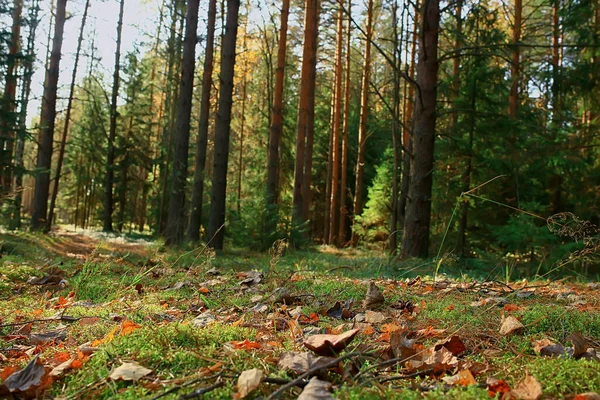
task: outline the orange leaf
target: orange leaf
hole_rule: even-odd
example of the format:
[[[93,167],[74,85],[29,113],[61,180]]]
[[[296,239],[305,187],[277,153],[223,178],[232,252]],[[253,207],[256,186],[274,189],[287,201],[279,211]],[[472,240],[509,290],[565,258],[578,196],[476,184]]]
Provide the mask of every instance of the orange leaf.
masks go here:
[[[74,360],[71,365],[71,368],[74,369],[78,369],[82,367],[83,366],[83,362],[79,360]]]
[[[503,309],[508,312],[515,311],[519,310],[521,308],[518,305],[514,304],[507,304],[505,305],[504,305]]]
[[[34,317],[38,317],[42,315],[43,311],[42,309],[37,309],[35,310],[34,310],[32,314],[33,314]]]
[[[198,291],[203,294],[207,294],[211,291],[206,287],[201,287]]]
[[[105,344],[110,342],[113,340],[118,329],[118,327],[114,327],[100,342]],[[94,342],[96,342],[95,340]]]
[[[388,342],[390,341],[390,332],[385,332],[379,336],[377,340],[379,341]]]
[[[235,349],[246,349],[244,350],[258,349],[261,347],[260,343],[256,342],[250,341],[247,339],[243,340],[245,341],[233,341],[232,343]]]
[[[56,308],[63,308],[70,302],[62,296],[61,295],[55,306],[53,307]]]
[[[449,306],[445,308],[445,310],[450,311],[454,310],[454,305],[452,304],[450,305]]]
[[[62,363],[65,362],[71,358],[70,354],[67,352],[62,352],[55,354],[53,358],[49,361],[51,364],[56,363],[57,365]]]
[[[394,323],[386,323],[388,324],[383,324],[380,331],[390,333],[401,329],[401,327]]]
[[[309,316],[311,322],[318,322],[320,319],[319,315],[314,312],[311,312]]]
[[[81,326],[85,326],[92,325],[99,321],[99,318],[97,317],[85,317],[79,320],[79,325]]]
[[[371,335],[375,333],[375,332],[374,328],[370,325],[367,326],[367,327],[362,330],[362,333],[366,335]]]
[[[21,369],[15,366],[9,366],[5,368],[0,372],[0,378],[3,382],[4,381],[15,372]]]
[[[272,347],[280,347],[282,346],[281,343],[274,341],[268,341],[266,344]]]
[[[141,326],[129,320],[124,320],[121,324],[121,336],[123,336],[127,335],[140,328],[141,328]]]

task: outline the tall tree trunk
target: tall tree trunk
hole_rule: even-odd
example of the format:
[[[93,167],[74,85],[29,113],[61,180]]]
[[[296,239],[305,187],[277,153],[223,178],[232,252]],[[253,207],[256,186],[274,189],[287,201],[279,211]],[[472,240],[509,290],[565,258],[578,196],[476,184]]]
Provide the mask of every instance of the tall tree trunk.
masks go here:
[[[90,0],[86,0],[84,8],[84,12],[82,17],[75,58],[72,74],[71,83],[67,106],[64,125],[61,138],[53,189],[48,216],[46,229],[50,231],[53,222],[54,212],[56,202],[64,157],[67,138],[68,133],[76,80],[77,71],[83,38],[84,29],[86,23]]]
[[[340,137],[342,109],[342,56],[344,43],[343,26],[343,7],[344,3],[343,0],[338,6],[336,43],[334,91],[335,95],[333,124],[332,135],[332,173],[331,186],[330,209],[330,215],[329,219],[330,223],[329,236],[328,242],[332,244],[337,243],[337,239],[339,224],[339,210],[340,194],[338,187],[340,176]]]
[[[365,49],[361,94],[360,117],[357,157],[355,189],[353,209],[353,224],[357,218],[362,212],[364,200],[364,169],[367,132],[369,92],[371,55],[371,45],[373,30],[373,0],[369,0],[367,8],[367,24],[366,28]],[[356,247],[358,243],[358,237],[353,226],[352,243],[353,247]]]
[[[11,189],[12,185],[13,167],[12,162],[17,118],[16,107],[17,76],[15,72],[17,64],[17,57],[20,45],[20,35],[22,7],[22,0],[14,0],[12,14],[12,26],[10,39],[9,52],[7,59],[7,66],[3,98],[0,106],[3,116],[0,122],[0,156],[1,178],[0,184],[3,194],[7,194]]]
[[[319,1],[317,0],[316,9],[311,22],[313,34],[310,36],[312,42],[310,48],[311,51],[309,59],[309,76],[307,92],[308,98],[306,121],[306,141],[304,167],[304,178],[302,184],[303,212],[303,220],[307,221],[311,219],[310,212],[311,198],[312,194],[311,189],[313,152],[315,125],[315,110],[316,78],[317,50],[318,42]]]
[[[405,81],[404,118],[404,125],[402,137],[403,150],[403,162],[400,195],[398,207],[399,219],[399,225],[404,227],[410,182],[410,172],[412,165],[412,133],[411,131],[414,126],[414,117],[413,113],[414,107],[415,86]],[[410,62],[407,73],[412,82],[414,81],[416,60],[416,45],[418,37],[417,31],[419,14],[419,0],[414,3],[414,13],[415,17],[411,33],[412,41],[410,53]]]
[[[473,142],[476,123],[476,116],[477,82],[476,78],[472,85],[471,98],[470,125],[467,152],[467,162],[462,179],[463,183],[462,192],[465,193],[470,190],[471,182],[472,163],[473,153]],[[457,253],[464,257],[468,256],[468,250],[466,236],[468,217],[469,204],[468,199],[462,198],[461,211],[458,229],[458,234]]]
[[[278,204],[279,183],[278,180],[280,164],[280,148],[282,136],[283,114],[283,98],[287,45],[287,34],[290,0],[283,0],[281,13],[276,72],[273,104],[269,137],[267,176],[267,191],[266,193],[267,219],[265,226],[265,233],[269,235],[275,232],[276,227],[277,213],[276,204]]]
[[[403,239],[402,257],[427,257],[428,253],[431,212],[431,200],[433,176],[434,148],[436,121],[436,105],[438,64],[437,53],[440,12],[439,7],[439,0],[423,1],[421,8],[421,24],[417,70],[417,81],[418,89],[415,113],[415,125],[413,139],[413,159],[409,192],[410,201],[407,208]]]
[[[247,73],[248,63],[246,54],[247,52],[247,47],[248,19],[244,25],[242,53],[246,56],[243,58],[241,90],[241,96],[240,125],[239,139],[238,160],[237,194],[237,212],[239,216],[241,213],[242,187],[242,181],[244,170],[244,166],[243,162],[244,156],[244,142],[245,120],[246,101],[247,93]],[[248,18],[249,12],[249,2],[246,5],[246,18]]]
[[[113,232],[112,220],[113,206],[114,163],[115,155],[115,144],[117,124],[117,100],[119,87],[120,60],[124,6],[124,0],[121,0],[118,20],[114,70],[113,75],[113,81],[110,110],[110,123],[107,153],[106,167],[105,188],[104,210],[103,223],[103,231],[108,232]]]
[[[402,147],[399,122],[400,116],[400,85],[399,64],[401,60],[401,51],[400,47],[402,40],[398,31],[397,13],[399,8],[398,4],[398,0],[395,0],[392,7],[393,21],[393,36],[392,40],[393,48],[393,59],[395,67],[393,70],[393,103],[392,108],[393,112],[392,137],[394,160],[392,178],[392,193],[388,245],[388,249],[392,255],[396,254],[398,243],[397,237],[398,213],[399,173],[401,161],[401,147]],[[402,15],[402,24],[404,21],[404,12]],[[403,26],[401,30],[403,33]]]
[[[318,19],[317,11],[318,5],[318,0],[305,0],[305,7],[303,57],[301,71],[297,127],[296,148],[296,154],[294,178],[293,199],[293,219],[296,224],[303,224],[306,220],[304,212],[305,208],[304,204],[306,200],[304,197],[303,185],[305,180],[305,171],[307,124],[309,109],[309,90],[311,75],[311,56],[313,53],[313,37],[317,35],[315,23]]]
[[[212,185],[212,195],[208,231],[209,245],[216,249],[222,249],[224,242],[224,232],[222,228],[225,224],[226,204],[227,173],[230,139],[232,104],[232,100],[236,54],[236,46],[240,0],[227,0],[227,10],[225,34],[222,46],[221,67],[220,82],[221,80],[218,112],[216,124]]]
[[[197,30],[199,6],[199,0],[188,0],[186,15],[185,37],[183,45],[183,54],[179,95],[177,102],[177,115],[174,142],[174,155],[171,179],[171,189],[166,236],[166,245],[178,245],[183,241],[185,221],[185,190],[188,171],[189,136],[195,62],[195,50],[197,39]]]
[[[337,237],[337,246],[340,247],[346,242],[346,221],[348,213],[348,201],[349,197],[347,193],[347,173],[348,151],[349,126],[351,90],[351,81],[350,77],[351,67],[351,26],[352,22],[351,11],[351,2],[349,0],[347,10],[346,54],[345,64],[344,103],[344,112],[342,136],[341,155],[340,203],[341,201],[340,214],[339,229]]]
[[[561,84],[560,80],[561,56],[561,48],[560,50],[561,40],[560,18],[559,14],[561,5],[559,0],[553,0],[553,6],[552,10],[553,24],[552,49],[552,84],[551,88],[552,94],[552,106],[553,122],[556,124],[555,129],[558,129],[562,120],[561,115],[561,105],[560,92]]]
[[[57,0],[54,37],[49,65],[46,74],[40,121],[37,161],[37,171],[35,181],[31,230],[44,230],[46,222],[50,181],[51,162],[53,146],[53,137],[56,113],[57,88],[64,28],[66,17],[66,6],[67,0]]]
[[[204,183],[210,112],[210,98],[212,83],[213,64],[214,52],[214,42],[216,15],[216,0],[210,0],[209,4],[206,45],[203,72],[200,112],[199,119],[199,128],[196,147],[195,169],[194,176],[194,184],[192,196],[190,217],[187,235],[189,240],[196,242],[200,239],[200,231],[202,215]]]
[[[458,111],[456,108],[456,100],[459,96],[460,84],[460,71],[461,51],[460,53],[462,38],[462,0],[458,0],[455,7],[456,27],[456,36],[454,42],[454,47],[455,55],[453,59],[452,82],[452,96],[453,110],[450,117],[450,133],[452,134],[456,126],[458,119]]]
[[[521,38],[522,22],[522,13],[523,9],[522,0],[515,0],[514,11],[514,16],[512,38],[512,45],[513,45],[511,61],[511,84],[509,100],[509,116],[512,118],[516,118],[518,113],[520,74],[520,48],[519,46]]]

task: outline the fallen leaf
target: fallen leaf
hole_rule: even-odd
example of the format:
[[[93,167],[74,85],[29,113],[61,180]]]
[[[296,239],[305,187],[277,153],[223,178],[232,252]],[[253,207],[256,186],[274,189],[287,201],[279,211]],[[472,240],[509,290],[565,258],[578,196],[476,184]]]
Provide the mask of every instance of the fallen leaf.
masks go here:
[[[462,341],[459,336],[455,335],[449,339],[444,342],[439,343],[435,345],[434,350],[438,350],[442,347],[444,347],[450,351],[454,356],[459,356],[466,351],[466,347]]]
[[[574,400],[600,400],[600,394],[599,394],[595,392],[586,392],[588,393],[584,393],[576,395],[573,399]]]
[[[334,355],[338,354],[346,348],[347,346],[360,331],[359,329],[353,329],[338,335],[325,334],[309,336],[304,341],[304,345],[310,350],[314,351],[316,354],[326,356]]]
[[[113,380],[136,381],[149,374],[153,371],[152,370],[144,367],[135,362],[127,362],[129,363],[124,363],[113,371],[108,377]]]
[[[316,356],[308,352],[297,353],[299,352],[285,352],[281,354],[277,365],[280,370],[290,370],[299,375],[309,370],[331,362],[334,358],[320,356]]]
[[[123,320],[121,324],[121,336],[129,335],[130,334],[134,331],[140,328],[141,328],[141,326],[129,320]]]
[[[433,326],[428,326],[427,328],[418,330],[416,333],[418,336],[427,337],[431,337],[442,336],[446,331],[446,329],[438,329],[431,327]]]
[[[71,359],[65,361],[52,369],[49,375],[53,377],[58,377],[62,375],[71,368],[73,363],[74,363],[75,359],[71,358]]]
[[[195,317],[191,322],[191,324],[195,326],[195,327],[202,328],[212,323],[217,321],[217,318],[209,311],[207,311]]]
[[[384,313],[367,310],[365,314],[365,322],[370,323],[379,323],[383,322],[386,318],[387,317],[383,314]]]
[[[244,371],[243,371],[238,378],[237,387],[237,392],[238,398],[244,398],[258,387],[261,383],[264,377],[264,372],[259,369],[256,368]]]
[[[469,369],[459,371],[456,375],[447,377],[443,377],[442,380],[446,383],[450,385],[455,385],[466,386],[473,385],[477,384],[477,383]]]
[[[365,300],[363,302],[363,307],[366,309],[371,309],[376,308],[382,305],[385,300],[382,292],[376,285],[373,281],[370,281]]]
[[[252,341],[250,341],[247,339],[243,340],[245,341],[232,341],[233,347],[236,349],[242,349],[247,350],[258,349],[261,347],[260,343]]]
[[[569,335],[566,339],[573,343],[573,358],[580,358],[587,351],[588,347],[588,342],[586,338],[582,334],[578,332],[574,332]]]
[[[44,366],[41,363],[39,359],[39,355],[37,355],[29,362],[25,368],[19,371],[12,373],[9,377],[4,380],[3,385],[7,387],[10,392],[24,392],[30,389],[30,388],[40,386],[46,373]]]
[[[565,349],[563,345],[554,343],[548,339],[542,339],[540,340],[533,340],[532,345],[535,352],[543,356],[556,357],[565,354]]]
[[[55,342],[65,341],[67,334],[65,327],[60,329],[56,329],[37,333],[30,334],[30,340],[32,344],[41,344],[49,342]]]
[[[321,380],[316,377],[311,378],[308,384],[307,384],[298,398],[298,400],[329,400],[334,398],[329,391],[332,385],[328,382]]]
[[[79,320],[79,325],[82,326],[87,326],[92,325],[99,321],[99,318],[97,317],[85,317]]]
[[[504,304],[503,310],[507,312],[517,311],[521,309],[520,308],[518,305],[514,304],[506,304],[505,306]]]
[[[504,380],[500,380],[496,378],[492,377],[488,377],[486,381],[487,388],[489,397],[494,398],[498,392],[501,396],[510,391],[510,386]]]
[[[524,325],[514,317],[510,316],[503,318],[502,324],[500,330],[500,334],[502,335],[517,334],[523,331]]]
[[[542,388],[540,384],[534,376],[527,375],[525,379],[518,384],[516,388],[510,391],[509,394],[512,398],[524,400],[536,400],[542,396]]]
[[[395,358],[399,358],[404,360],[409,358],[416,354],[415,345],[417,338],[409,339],[407,332],[402,332],[399,330],[393,330],[389,335],[389,340],[391,349]]]

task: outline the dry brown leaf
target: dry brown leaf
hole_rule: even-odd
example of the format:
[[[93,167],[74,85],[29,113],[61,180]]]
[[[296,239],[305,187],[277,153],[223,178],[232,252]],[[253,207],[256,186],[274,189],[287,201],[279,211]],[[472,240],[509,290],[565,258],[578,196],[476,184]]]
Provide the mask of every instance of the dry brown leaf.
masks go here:
[[[595,392],[588,392],[580,394],[579,394],[574,397],[573,400],[600,400],[600,394],[599,394]]]
[[[237,386],[237,392],[238,398],[244,398],[258,387],[261,383],[264,378],[264,373],[262,370],[255,368],[249,370],[243,371],[240,375],[238,379]]]
[[[377,287],[373,281],[370,281],[365,300],[363,302],[363,307],[366,309],[373,309],[383,305],[385,300],[382,291]]]
[[[76,360],[73,358],[71,358],[52,369],[49,375],[53,377],[58,377],[62,375],[72,367],[73,363]]]
[[[459,356],[466,351],[466,347],[462,341],[459,336],[455,335],[449,339],[442,342],[438,342],[433,349],[438,350],[443,347],[447,349],[455,356]]]
[[[113,380],[136,381],[149,374],[153,371],[142,366],[135,362],[127,362],[129,363],[124,363],[113,371],[108,377]]]
[[[524,325],[513,316],[504,317],[502,323],[500,330],[500,334],[503,335],[518,334],[523,331]]]
[[[582,334],[578,332],[573,332],[566,338],[573,343],[573,357],[578,358],[582,356],[587,351],[588,347],[588,342],[586,338]]]
[[[450,385],[455,385],[466,386],[473,385],[477,384],[477,383],[472,374],[468,369],[459,371],[456,375],[447,377],[443,377],[442,380],[446,383]]]
[[[365,314],[365,322],[370,323],[379,323],[383,322],[386,318],[386,317],[383,313],[374,311],[367,310]]]
[[[525,379],[518,384],[516,388],[507,393],[510,399],[529,400],[536,400],[542,396],[542,387],[535,377],[527,375]]]
[[[3,385],[7,387],[10,392],[24,392],[30,389],[41,385],[46,372],[44,366],[39,361],[39,355],[31,360],[24,369],[13,373],[3,382]]]
[[[327,334],[315,335],[307,337],[304,341],[304,345],[310,350],[314,351],[316,354],[324,356],[329,356],[338,354],[346,348],[347,346],[360,331],[359,329],[353,329],[338,335]]]
[[[325,381],[319,380],[317,377],[313,377],[306,386],[303,391],[298,398],[298,400],[329,400],[333,398],[329,390],[331,387],[331,383]]]
[[[329,357],[316,356],[311,353],[307,352],[298,353],[294,352],[283,352],[281,355],[277,365],[282,370],[290,370],[299,375],[309,370],[328,363],[334,359]]]

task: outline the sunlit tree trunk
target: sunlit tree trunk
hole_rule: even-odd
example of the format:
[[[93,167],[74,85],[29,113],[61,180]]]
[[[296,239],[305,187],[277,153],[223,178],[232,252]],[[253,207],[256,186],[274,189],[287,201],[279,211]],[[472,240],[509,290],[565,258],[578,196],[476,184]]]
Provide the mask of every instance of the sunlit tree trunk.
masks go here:
[[[58,156],[53,189],[48,216],[46,229],[49,231],[52,227],[54,212],[58,191],[64,157],[67,138],[69,127],[76,80],[77,72],[83,37],[90,1],[86,0],[84,8],[84,12],[82,17],[80,29],[72,74],[71,83],[68,100],[65,118]]]
[[[367,8],[367,19],[363,71],[361,93],[360,118],[356,170],[356,178],[353,211],[353,219],[355,224],[356,219],[362,212],[364,201],[364,182],[365,152],[368,124],[369,90],[371,62],[371,44],[373,32],[373,0],[369,0]],[[355,248],[358,243],[358,236],[353,228],[352,240],[352,244]]]
[[[342,85],[343,79],[342,57],[344,44],[343,19],[343,7],[344,3],[343,0],[338,6],[336,44],[335,62],[334,97],[335,100],[333,108],[332,150],[331,148],[332,160],[331,195],[330,200],[330,218],[329,239],[327,243],[336,244],[339,226],[339,212],[340,194],[339,190],[340,168],[340,146],[342,107]]]
[[[56,114],[56,106],[58,82],[64,27],[66,16],[66,6],[67,0],[57,0],[54,37],[50,59],[45,79],[40,120],[40,127],[37,157],[37,168],[35,180],[31,230],[43,230],[46,225],[50,180],[51,162],[53,146],[53,137]]]
[[[419,53],[417,67],[417,82],[418,88],[415,108],[413,140],[413,158],[409,191],[410,200],[407,209],[403,235],[402,257],[427,257],[428,253],[431,212],[431,202],[433,177],[434,147],[436,123],[436,108],[438,63],[437,54],[440,13],[439,6],[439,0],[424,1],[421,7],[421,27],[419,37]]]
[[[400,47],[401,39],[398,27],[398,22],[397,15],[399,7],[397,0],[395,0],[392,6],[393,23],[393,35],[392,39],[393,51],[393,60],[395,67],[392,72],[393,74],[393,101],[392,108],[394,121],[392,125],[392,140],[394,156],[394,160],[392,178],[392,189],[388,244],[388,249],[392,255],[396,254],[398,243],[397,237],[398,225],[398,207],[399,185],[399,173],[401,161],[401,141],[400,126],[398,122],[400,118],[400,77],[398,69],[401,61],[401,51]],[[404,12],[402,15],[402,24],[404,21]],[[400,31],[403,32],[404,27],[400,27]]]
[[[210,210],[208,230],[209,245],[216,249],[222,249],[224,242],[224,230],[226,207],[227,172],[229,153],[233,88],[234,82],[234,74],[236,55],[236,45],[240,0],[227,0],[226,28],[222,46],[219,105],[215,131],[214,160],[213,167],[211,206]]]
[[[106,164],[105,191],[103,225],[103,231],[108,232],[113,232],[112,220],[112,216],[114,204],[113,199],[114,170],[115,150],[115,144],[117,124],[117,99],[119,91],[119,82],[122,33],[124,6],[124,0],[121,0],[118,20],[114,70],[113,75],[113,81],[110,111],[110,123]]]
[[[166,245],[172,245],[180,244],[184,239],[185,216],[185,191],[188,169],[189,137],[195,63],[195,49],[197,41],[197,30],[199,6],[199,0],[188,0],[187,4],[185,34],[183,45],[183,53],[179,93],[177,103],[177,109],[176,126],[174,140],[174,155],[171,179],[171,188],[166,236]]]
[[[274,94],[269,137],[267,173],[267,188],[266,203],[268,212],[265,233],[268,235],[274,232],[277,213],[275,206],[278,202],[279,184],[278,180],[280,165],[280,149],[282,136],[283,114],[283,98],[287,45],[287,37],[288,21],[290,2],[289,0],[283,0],[280,20],[280,24]]]

